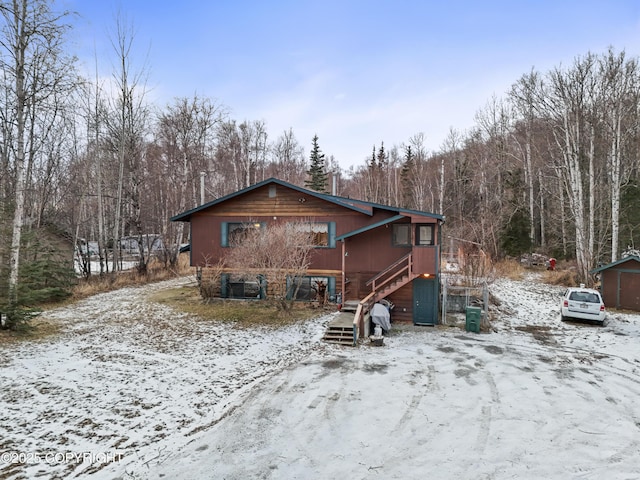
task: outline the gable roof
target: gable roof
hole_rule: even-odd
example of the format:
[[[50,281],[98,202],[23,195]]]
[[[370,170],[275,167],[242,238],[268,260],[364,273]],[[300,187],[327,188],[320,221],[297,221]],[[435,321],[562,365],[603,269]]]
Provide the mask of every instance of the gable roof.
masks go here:
[[[170,221],[189,221],[192,214],[205,210],[213,206],[242,195],[270,184],[275,184],[314,197],[369,216],[373,216],[373,208],[376,208],[400,213],[428,216],[444,221],[444,217],[440,215],[414,210],[404,209],[397,207],[392,207],[380,204],[346,198],[318,192],[300,187],[284,181],[274,178],[270,178],[238,191],[199,206],[181,213],[170,218]]]
[[[595,269],[591,270],[591,273],[597,273],[629,261],[636,261],[640,263],[640,257],[639,257],[635,255],[629,255],[609,264],[599,267]]]
[[[337,199],[343,202],[347,203],[371,206],[371,207],[395,212],[399,214],[424,216],[428,216],[440,220],[444,222],[446,218],[442,215],[424,211],[403,208],[399,207],[395,207],[377,203],[354,199],[343,197],[335,196],[331,196],[332,198]]]

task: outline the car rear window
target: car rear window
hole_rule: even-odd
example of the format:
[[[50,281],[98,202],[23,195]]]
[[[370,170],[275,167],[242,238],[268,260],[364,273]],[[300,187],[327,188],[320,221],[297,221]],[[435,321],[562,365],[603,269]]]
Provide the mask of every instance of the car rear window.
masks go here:
[[[598,295],[594,293],[584,292],[571,292],[569,299],[575,301],[590,303],[600,303],[600,299]]]

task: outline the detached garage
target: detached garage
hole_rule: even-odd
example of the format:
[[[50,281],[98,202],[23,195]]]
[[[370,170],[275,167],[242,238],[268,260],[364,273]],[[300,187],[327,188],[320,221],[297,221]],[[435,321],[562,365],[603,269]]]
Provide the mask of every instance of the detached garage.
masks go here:
[[[601,280],[601,292],[606,306],[613,308],[640,311],[640,257],[634,255],[630,255],[617,261],[593,270],[592,273],[599,273]]]

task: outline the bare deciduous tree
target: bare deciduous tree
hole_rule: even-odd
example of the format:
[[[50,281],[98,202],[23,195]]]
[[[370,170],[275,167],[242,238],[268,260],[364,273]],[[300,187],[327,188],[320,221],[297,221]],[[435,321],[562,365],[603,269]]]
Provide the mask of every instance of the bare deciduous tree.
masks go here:
[[[138,238],[138,270],[145,274],[148,260],[144,247],[141,208],[141,186],[143,179],[143,172],[141,166],[144,153],[144,136],[146,132],[149,113],[144,101],[146,93],[144,81],[145,68],[135,72],[131,65],[135,34],[132,26],[128,25],[124,16],[120,15],[116,18],[116,30],[112,43],[118,64],[113,75],[116,92],[114,114],[110,120],[110,132],[113,147],[118,159],[118,171],[117,194],[113,227],[113,271],[120,270],[120,237],[125,228],[122,224],[122,211],[125,195],[129,209],[128,227]]]
[[[51,127],[58,122],[65,96],[74,83],[73,72],[73,60],[65,56],[63,47],[65,34],[69,27],[64,21],[70,12],[54,13],[49,0],[13,0],[0,3],[0,13],[5,21],[0,40],[0,63],[11,113],[3,117],[10,122],[2,127],[10,142],[3,158],[13,158],[13,169],[15,173],[14,204],[8,290],[8,298],[11,305],[17,302],[22,231],[25,220],[26,191],[29,185],[33,163],[45,144],[51,139]]]
[[[302,221],[270,224],[263,228],[247,228],[243,236],[236,241],[225,257],[225,262],[228,267],[242,275],[266,280],[267,288],[267,296],[281,311],[290,311],[297,292],[298,283],[294,280],[305,276],[314,250],[314,244],[306,223]],[[253,221],[247,224],[252,225]]]

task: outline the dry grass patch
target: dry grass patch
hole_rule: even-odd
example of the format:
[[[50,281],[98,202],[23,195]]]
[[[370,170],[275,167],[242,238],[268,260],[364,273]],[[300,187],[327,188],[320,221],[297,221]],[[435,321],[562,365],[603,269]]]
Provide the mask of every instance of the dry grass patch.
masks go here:
[[[273,305],[266,301],[254,300],[242,300],[214,299],[205,303],[201,298],[197,287],[182,287],[156,292],[150,296],[150,300],[158,303],[165,304],[176,310],[194,315],[204,320],[226,321],[235,322],[238,327],[265,326],[272,326],[279,327],[293,324],[299,321],[310,319],[334,310],[334,307],[322,308],[306,302],[296,302],[290,312],[282,312]]]
[[[554,271],[548,271],[543,272],[541,279],[544,283],[553,285],[570,286],[577,286],[580,284],[579,277],[577,270],[574,266],[565,263],[560,266],[557,266]]]
[[[36,317],[23,329],[15,331],[13,330],[0,330],[0,345],[11,344],[24,341],[33,342],[43,341],[60,333],[61,329],[59,325],[40,319]]]
[[[142,275],[137,272],[135,268],[127,271],[109,273],[102,276],[95,275],[87,279],[81,279],[74,288],[70,302],[91,296],[96,294],[115,290],[126,287],[142,285],[157,282],[191,274],[194,274],[194,270],[189,264],[189,258],[187,254],[181,254],[175,268],[165,268],[164,264],[155,260],[150,261],[147,268],[147,273]]]
[[[521,280],[523,277],[526,271],[525,267],[519,262],[513,259],[509,259],[507,260],[503,260],[494,264],[494,269],[496,273],[496,277],[501,278],[507,278],[513,280]]]
[[[550,326],[526,325],[528,326],[521,326],[515,327],[516,330],[530,333],[536,340],[542,343],[549,344],[555,344],[556,342],[554,335]]]

